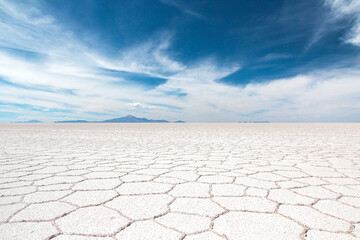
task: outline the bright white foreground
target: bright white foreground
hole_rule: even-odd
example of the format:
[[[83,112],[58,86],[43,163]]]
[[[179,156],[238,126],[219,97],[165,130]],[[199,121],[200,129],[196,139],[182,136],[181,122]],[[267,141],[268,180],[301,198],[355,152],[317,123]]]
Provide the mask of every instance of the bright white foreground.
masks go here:
[[[289,240],[295,239],[318,240],[351,240],[360,238],[360,124],[0,124],[0,239],[104,240],[113,239],[146,240],[197,239],[201,240],[222,239],[260,239]]]

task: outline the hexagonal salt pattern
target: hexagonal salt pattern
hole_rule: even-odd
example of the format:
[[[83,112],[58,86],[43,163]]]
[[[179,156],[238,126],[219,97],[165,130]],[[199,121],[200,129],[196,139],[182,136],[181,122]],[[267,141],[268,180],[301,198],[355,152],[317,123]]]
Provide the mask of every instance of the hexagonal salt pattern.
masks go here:
[[[259,239],[276,239],[280,240],[295,239],[299,239],[300,234],[302,233],[303,229],[300,225],[284,217],[277,214],[251,213],[253,212],[231,212],[224,215],[215,220],[214,225],[214,230],[219,233],[224,235],[231,239],[242,239],[246,240]]]
[[[254,239],[277,240],[285,239],[314,240],[353,240],[360,238],[360,124],[45,124],[0,124],[0,240],[44,239],[65,240],[144,240],[162,239],[207,240]]]
[[[56,220],[56,224],[60,228],[62,232],[69,234],[82,234],[105,235],[111,235],[117,233],[121,229],[125,227],[129,222],[126,218],[122,216],[117,212],[113,210],[106,208],[102,206],[97,206],[93,207],[89,207],[81,208],[60,219]]]

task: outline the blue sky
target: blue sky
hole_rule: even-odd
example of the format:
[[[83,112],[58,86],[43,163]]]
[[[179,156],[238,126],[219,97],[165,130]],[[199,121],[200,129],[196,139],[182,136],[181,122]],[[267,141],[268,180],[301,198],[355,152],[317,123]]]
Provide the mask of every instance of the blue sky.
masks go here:
[[[226,122],[266,120],[276,122],[360,122],[360,1],[356,0],[256,0],[252,1],[244,0],[144,0],[102,1],[92,0],[10,1],[0,0],[0,122],[23,121],[34,119],[50,122],[57,120],[79,119],[100,120],[132,114],[139,117],[196,122]]]

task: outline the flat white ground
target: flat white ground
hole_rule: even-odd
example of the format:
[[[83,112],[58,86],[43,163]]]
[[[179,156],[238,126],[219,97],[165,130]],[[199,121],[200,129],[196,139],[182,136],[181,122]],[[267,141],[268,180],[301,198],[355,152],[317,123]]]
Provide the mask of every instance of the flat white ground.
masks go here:
[[[331,240],[360,239],[360,124],[139,124],[0,124],[0,239],[106,240],[111,239],[151,240],[192,239],[206,240],[217,239]]]

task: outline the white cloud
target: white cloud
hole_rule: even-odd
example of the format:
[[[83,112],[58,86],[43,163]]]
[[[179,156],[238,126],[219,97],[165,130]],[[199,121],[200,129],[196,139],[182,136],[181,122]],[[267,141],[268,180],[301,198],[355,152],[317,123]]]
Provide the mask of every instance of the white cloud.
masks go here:
[[[142,43],[127,49],[119,53],[119,55],[115,60],[114,58],[108,59],[104,56],[94,55],[91,56],[92,60],[101,67],[121,71],[125,71],[145,73],[157,76],[172,74],[186,69],[186,66],[174,60],[169,56],[168,49],[170,46],[173,35],[170,31],[164,31],[157,34],[152,38]]]
[[[349,18],[352,20],[353,24],[352,28],[348,32],[346,37],[345,42],[358,46],[360,46],[360,1],[358,0],[325,0],[325,5],[331,8],[333,18],[335,18],[335,20],[340,20],[344,18]]]
[[[134,103],[129,103],[125,105],[129,108],[127,109],[134,110],[142,110],[146,109],[147,110],[153,109],[156,107],[147,104],[136,102],[132,102]]]

